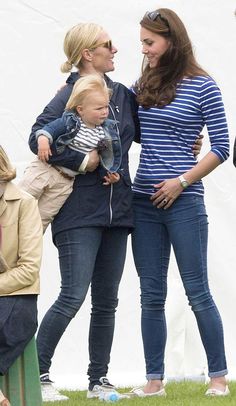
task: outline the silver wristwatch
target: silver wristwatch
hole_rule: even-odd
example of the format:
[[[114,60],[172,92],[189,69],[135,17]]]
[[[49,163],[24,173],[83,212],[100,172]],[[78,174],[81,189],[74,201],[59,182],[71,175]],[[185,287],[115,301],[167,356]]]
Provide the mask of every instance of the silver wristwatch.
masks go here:
[[[177,178],[180,180],[181,186],[184,188],[182,189],[186,189],[189,185],[188,181],[185,179],[183,175],[181,175]]]

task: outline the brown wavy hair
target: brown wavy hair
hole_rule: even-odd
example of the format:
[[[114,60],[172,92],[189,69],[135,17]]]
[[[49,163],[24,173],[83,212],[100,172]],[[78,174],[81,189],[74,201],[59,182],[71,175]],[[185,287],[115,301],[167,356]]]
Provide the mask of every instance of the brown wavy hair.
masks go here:
[[[194,57],[192,45],[185,27],[176,13],[169,9],[165,8],[161,8],[149,13],[146,13],[140,22],[141,27],[168,39],[170,44],[166,52],[160,57],[158,66],[151,68],[149,67],[145,56],[144,57],[141,76],[134,86],[137,96],[137,102],[145,108],[149,108],[153,106],[162,107],[169,104],[175,98],[177,83],[185,77],[192,77],[198,75],[208,76],[207,72],[201,68]]]

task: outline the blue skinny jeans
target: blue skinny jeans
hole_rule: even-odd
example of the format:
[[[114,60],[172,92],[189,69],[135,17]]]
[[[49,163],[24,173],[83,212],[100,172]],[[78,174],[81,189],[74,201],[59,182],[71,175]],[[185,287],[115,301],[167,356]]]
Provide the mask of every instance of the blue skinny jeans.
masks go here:
[[[41,322],[37,337],[37,344],[39,360],[40,374],[45,373],[49,371],[55,349],[68,325],[80,308],[84,301],[91,282],[91,298],[92,306],[89,335],[89,353],[90,361],[88,372],[90,383],[88,388],[92,389],[94,385],[99,383],[99,378],[107,374],[113,337],[115,321],[115,313],[118,302],[118,289],[123,271],[126,253],[128,229],[120,227],[109,228],[97,227],[71,229],[56,235],[55,242],[58,249],[61,277],[61,290],[57,299],[47,312]]]
[[[203,345],[207,356],[209,377],[219,377],[227,374],[222,321],[209,289],[207,271],[207,253],[208,223],[203,197],[194,195],[180,196],[168,210],[159,209],[152,205],[149,196],[136,193],[134,198],[135,229],[132,235],[132,245],[135,264],[140,279],[142,312],[141,321],[142,334],[146,367],[146,376],[148,380],[164,378],[164,357],[166,342],[166,329],[165,306],[167,291],[167,277],[171,245],[173,248],[180,274],[189,303],[195,316]]]

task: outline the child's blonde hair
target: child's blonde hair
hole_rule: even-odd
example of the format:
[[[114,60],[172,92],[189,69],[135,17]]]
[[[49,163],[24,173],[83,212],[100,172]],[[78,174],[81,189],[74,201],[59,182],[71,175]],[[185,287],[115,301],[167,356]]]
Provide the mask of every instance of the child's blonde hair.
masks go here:
[[[0,146],[0,181],[10,181],[16,177],[16,171],[11,164],[9,159],[7,155],[1,145]]]
[[[82,105],[83,102],[85,97],[92,92],[102,92],[100,93],[107,95],[109,99],[110,98],[112,91],[107,86],[105,81],[100,75],[96,74],[89,74],[78,79],[75,83],[72,92],[68,101],[66,105],[65,110],[75,110],[77,106]]]
[[[61,70],[64,74],[70,71],[74,65],[78,70],[81,65],[82,53],[85,49],[92,49],[97,43],[99,37],[103,31],[103,29],[100,25],[93,23],[80,23],[70,29],[67,33],[64,40],[64,50],[65,54],[68,58],[66,62],[61,65]]]

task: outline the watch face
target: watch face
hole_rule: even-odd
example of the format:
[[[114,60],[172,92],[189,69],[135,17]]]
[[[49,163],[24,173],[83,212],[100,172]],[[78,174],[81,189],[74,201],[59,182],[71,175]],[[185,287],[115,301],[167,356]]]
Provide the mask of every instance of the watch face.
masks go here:
[[[179,178],[181,185],[184,189],[188,187],[189,185],[188,181],[181,175],[180,177],[179,175]]]

